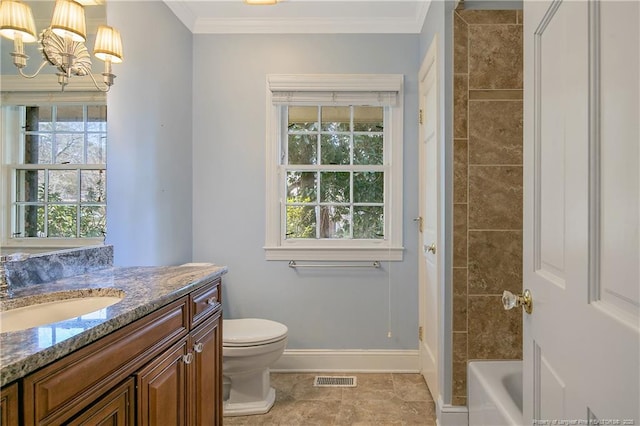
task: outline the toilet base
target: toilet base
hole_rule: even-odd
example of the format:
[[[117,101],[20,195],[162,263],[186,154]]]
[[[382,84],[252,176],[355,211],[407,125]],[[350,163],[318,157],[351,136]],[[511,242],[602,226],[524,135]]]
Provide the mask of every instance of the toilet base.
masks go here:
[[[252,415],[265,414],[271,409],[275,401],[275,388],[270,388],[265,399],[263,400],[239,403],[232,403],[226,400],[223,404],[223,416],[227,417]]]

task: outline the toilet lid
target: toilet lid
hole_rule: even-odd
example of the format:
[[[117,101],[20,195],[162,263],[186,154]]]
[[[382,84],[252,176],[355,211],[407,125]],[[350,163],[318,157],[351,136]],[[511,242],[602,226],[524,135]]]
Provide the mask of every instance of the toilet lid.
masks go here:
[[[282,339],[287,336],[288,329],[285,325],[271,320],[251,318],[246,318],[242,319],[235,319],[223,320],[223,346],[250,346],[274,342]]]

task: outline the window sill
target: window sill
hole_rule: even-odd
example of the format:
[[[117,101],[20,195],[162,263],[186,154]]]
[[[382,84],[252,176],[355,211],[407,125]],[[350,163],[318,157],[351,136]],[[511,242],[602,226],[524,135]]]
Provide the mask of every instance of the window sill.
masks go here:
[[[293,248],[287,247],[264,247],[265,251],[265,259],[269,261],[286,261],[295,260],[318,261],[402,261],[403,257],[404,247],[372,247],[368,248],[344,247],[297,247]]]

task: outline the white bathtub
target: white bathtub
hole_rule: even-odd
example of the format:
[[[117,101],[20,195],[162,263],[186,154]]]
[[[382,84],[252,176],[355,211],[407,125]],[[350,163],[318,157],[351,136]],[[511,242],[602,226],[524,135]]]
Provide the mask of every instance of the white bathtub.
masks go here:
[[[468,372],[468,392],[469,426],[519,426],[523,424],[522,409],[522,361],[474,361],[469,363]]]

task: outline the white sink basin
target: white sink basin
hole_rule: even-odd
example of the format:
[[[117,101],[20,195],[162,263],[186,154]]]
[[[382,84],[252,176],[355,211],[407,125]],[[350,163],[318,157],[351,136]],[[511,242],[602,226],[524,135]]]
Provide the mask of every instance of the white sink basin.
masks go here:
[[[74,298],[67,298],[63,300],[57,300],[20,307],[3,311],[0,311],[0,333],[21,330],[66,320],[91,313],[112,305],[122,300],[124,296],[123,291],[117,296],[112,295],[96,296],[82,296]]]

